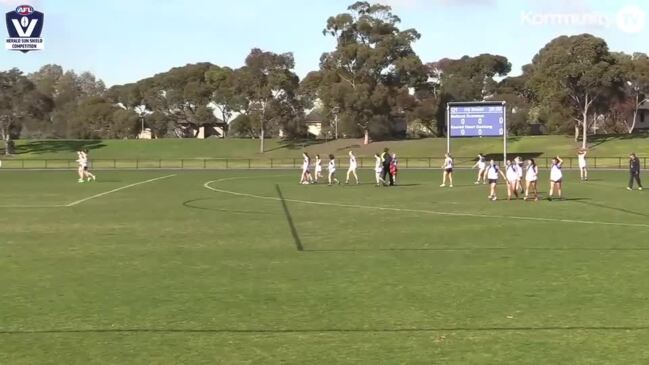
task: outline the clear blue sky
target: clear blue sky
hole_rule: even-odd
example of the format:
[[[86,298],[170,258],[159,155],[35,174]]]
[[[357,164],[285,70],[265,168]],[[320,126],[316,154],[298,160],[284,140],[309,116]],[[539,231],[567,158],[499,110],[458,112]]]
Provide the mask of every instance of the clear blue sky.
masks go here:
[[[235,67],[240,66],[251,48],[256,47],[275,52],[293,52],[296,60],[296,72],[301,76],[317,68],[321,53],[333,49],[334,41],[321,33],[328,17],[344,11],[353,0],[245,0],[231,1],[131,0],[77,1],[56,0],[0,0],[1,12],[11,11],[19,3],[26,3],[45,13],[45,26],[43,32],[46,50],[26,54],[0,49],[0,69],[19,68],[26,72],[31,72],[48,63],[54,63],[79,72],[89,70],[110,85],[132,82],[179,65],[204,61]],[[543,45],[558,35],[588,32],[604,38],[612,51],[649,52],[649,0],[384,0],[402,20],[402,28],[415,27],[423,36],[414,46],[424,62],[484,53],[502,54],[513,63],[513,74],[519,73],[522,65],[526,64]],[[618,15],[622,8],[630,15],[618,22]],[[8,35],[2,25],[3,38]]]

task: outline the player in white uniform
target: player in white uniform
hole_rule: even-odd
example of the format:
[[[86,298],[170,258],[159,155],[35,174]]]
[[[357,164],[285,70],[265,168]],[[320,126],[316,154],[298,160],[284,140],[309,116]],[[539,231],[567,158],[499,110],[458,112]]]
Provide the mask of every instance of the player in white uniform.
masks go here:
[[[310,158],[306,152],[303,152],[302,157],[303,155],[303,160],[302,171],[300,180],[299,184],[308,184],[312,182],[312,177],[310,171]]]
[[[525,190],[523,185],[524,165],[523,161],[520,156],[516,156],[514,160],[514,164],[517,165],[518,169],[518,178],[516,188],[517,191],[522,194]]]
[[[497,200],[496,191],[496,187],[499,177],[501,176],[506,179],[505,175],[500,169],[493,159],[491,159],[488,166],[486,169],[486,173],[488,181],[489,181],[490,189],[489,199],[493,201]]]
[[[580,173],[580,177],[582,181],[587,181],[588,179],[588,175],[586,158],[587,150],[581,148],[578,152],[578,162]]]
[[[385,180],[381,179],[381,175],[383,171],[383,167],[382,165],[383,161],[380,154],[379,155],[378,153],[374,155],[375,159],[375,173],[376,185],[378,186],[385,185]]]
[[[475,184],[480,184],[481,181],[483,185],[484,184],[486,183],[486,177],[485,173],[487,167],[485,157],[483,154],[479,153],[477,162],[474,164],[473,168],[478,168],[478,175]]]
[[[79,177],[78,183],[83,183],[85,178],[88,182],[96,180],[96,176],[89,171],[90,163],[88,153],[89,153],[87,149],[82,149],[84,150],[78,151],[78,158],[77,162],[79,163],[79,167],[78,171]]]
[[[350,176],[353,175],[357,185],[359,182],[358,176],[356,171],[358,167],[356,157],[351,150],[348,154],[349,156],[349,166],[346,177],[346,184],[348,184],[350,179]]]
[[[78,174],[79,178],[77,182],[82,183],[86,180],[84,180],[85,174],[85,167],[87,163],[86,159],[82,151],[77,151],[77,154],[78,158],[76,161],[78,164]]]
[[[442,183],[439,187],[445,187],[447,178],[448,178],[449,182],[449,187],[453,188],[453,161],[452,156],[448,153],[443,156],[445,157],[444,162],[442,166],[443,172],[443,179]]]
[[[318,183],[320,178],[322,177],[322,166],[321,164],[322,162],[318,153],[315,157],[315,162],[314,183]]]
[[[534,197],[534,201],[538,201],[538,192],[537,188],[538,172],[538,168],[535,163],[534,159],[530,159],[527,166],[525,175],[526,187],[524,200],[528,200],[530,192],[533,188]]]
[[[519,196],[517,188],[520,182],[519,173],[520,167],[515,163],[510,160],[506,160],[506,172],[505,174],[507,182],[508,194],[508,200],[511,200],[513,194],[517,200]]]
[[[552,200],[554,193],[556,187],[558,195],[558,199],[562,199],[562,173],[561,169],[563,161],[558,155],[552,159],[552,164],[550,172],[550,188],[549,193],[548,200]]]
[[[331,186],[334,182],[339,185],[339,182],[335,176],[336,167],[335,156],[332,154],[329,155],[328,172],[328,185],[330,185]]]

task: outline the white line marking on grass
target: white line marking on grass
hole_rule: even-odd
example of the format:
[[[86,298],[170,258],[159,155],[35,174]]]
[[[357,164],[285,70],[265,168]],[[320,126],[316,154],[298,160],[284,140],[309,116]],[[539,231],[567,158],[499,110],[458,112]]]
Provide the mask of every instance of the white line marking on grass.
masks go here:
[[[173,175],[168,175],[142,181],[131,184],[114,189],[87,197],[70,203],[63,206],[70,207],[78,205],[87,201],[107,195],[116,192],[133,187],[144,184],[176,176],[176,174],[171,174]]]
[[[66,205],[0,205],[0,208],[55,208],[66,207]]]
[[[284,199],[284,201],[303,204],[340,207],[385,211],[405,212],[427,214],[446,216],[499,219],[521,220],[547,222],[598,225],[632,227],[649,228],[649,224],[612,222],[579,220],[571,219],[550,218],[519,216],[493,215],[472,213],[448,212],[429,210],[386,207],[372,206],[348,204],[331,202],[323,202],[293,199]],[[232,178],[227,178],[209,181],[203,184],[205,188],[216,192],[238,196],[266,200],[281,201],[279,197],[262,196],[253,194],[236,192],[212,187],[210,184],[237,179],[244,179],[253,177],[236,177]]]

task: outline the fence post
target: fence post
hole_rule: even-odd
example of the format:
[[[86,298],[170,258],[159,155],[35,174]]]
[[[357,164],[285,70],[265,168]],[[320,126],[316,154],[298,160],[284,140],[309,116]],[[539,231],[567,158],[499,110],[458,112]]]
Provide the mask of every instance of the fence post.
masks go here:
[[[181,169],[184,169],[184,159],[179,160],[181,161]]]
[[[431,168],[432,167],[431,162],[431,157],[428,157],[428,168]]]
[[[270,162],[270,167],[273,168],[273,160],[271,157]]]
[[[162,159],[159,159],[158,168],[162,168],[162,164],[161,163]]]
[[[618,168],[621,168],[622,167],[621,160],[622,160],[621,157],[618,157]]]
[[[408,168],[408,158],[406,158],[405,161],[405,167]]]
[[[643,160],[643,169],[646,168],[646,157],[644,157]]]
[[[48,167],[48,161],[50,160],[46,159],[44,160],[45,162],[44,168],[47,169]]]
[[[252,168],[251,167],[251,159],[248,159],[248,169]]]
[[[139,169],[139,159],[136,159],[136,169]]]
[[[206,159],[203,159],[203,169],[206,169]]]
[[[594,157],[594,168],[597,168],[597,157]]]
[[[113,159],[113,169],[116,169],[116,159]]]

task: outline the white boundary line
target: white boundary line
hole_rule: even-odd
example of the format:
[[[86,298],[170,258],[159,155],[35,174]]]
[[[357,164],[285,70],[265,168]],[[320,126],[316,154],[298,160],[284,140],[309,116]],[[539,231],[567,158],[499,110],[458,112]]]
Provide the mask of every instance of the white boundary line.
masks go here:
[[[66,205],[0,205],[0,208],[9,208],[13,209],[26,208],[57,208],[66,207]]]
[[[152,182],[176,176],[176,174],[173,174],[138,182],[117,188],[88,197],[66,204],[39,205],[0,205],[0,208],[16,209],[25,208],[61,208],[72,207],[93,199],[101,197],[115,192],[136,186],[143,184]]]
[[[359,205],[329,202],[323,202],[293,199],[283,199],[285,201],[303,204],[349,208],[366,209],[372,210],[404,212],[428,214],[446,216],[451,216],[481,218],[521,220],[547,222],[565,223],[595,225],[618,226],[630,227],[649,228],[649,224],[633,223],[604,222],[600,221],[591,221],[568,219],[550,218],[517,216],[493,215],[470,213],[450,212],[446,212],[430,210],[412,209]],[[226,181],[240,179],[253,178],[255,177],[233,177],[207,181],[203,186],[207,189],[221,193],[244,197],[267,200],[282,201],[277,197],[262,196],[253,194],[236,192],[212,187],[210,184]]]
[[[173,175],[168,175],[147,180],[138,182],[124,186],[104,192],[87,197],[64,205],[64,207],[70,207],[75,206],[90,200],[97,198],[119,191],[130,188],[136,186],[152,182],[176,176],[176,174],[171,174]]]

